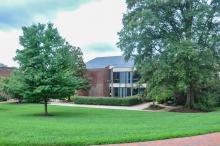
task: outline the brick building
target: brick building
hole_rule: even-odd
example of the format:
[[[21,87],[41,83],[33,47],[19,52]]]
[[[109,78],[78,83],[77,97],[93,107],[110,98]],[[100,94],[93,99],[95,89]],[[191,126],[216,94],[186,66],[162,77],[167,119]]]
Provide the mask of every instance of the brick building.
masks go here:
[[[83,93],[84,96],[106,96],[122,97],[131,96],[139,93],[143,91],[146,86],[147,85],[139,85],[137,82],[139,78],[138,74],[135,71],[134,65],[134,61],[131,59],[127,61],[124,60],[124,57],[120,56],[113,56],[109,57],[98,57],[87,62],[86,65],[87,71],[87,75],[91,82],[91,89],[87,92]]]
[[[8,67],[0,67],[0,78],[3,77],[4,78],[5,77],[9,77],[12,72],[14,68]],[[10,96],[5,93],[0,91],[0,96],[7,97],[5,98],[10,99]],[[1,85],[1,81],[0,83]]]
[[[9,77],[12,72],[14,68],[10,67],[0,67],[0,77]]]

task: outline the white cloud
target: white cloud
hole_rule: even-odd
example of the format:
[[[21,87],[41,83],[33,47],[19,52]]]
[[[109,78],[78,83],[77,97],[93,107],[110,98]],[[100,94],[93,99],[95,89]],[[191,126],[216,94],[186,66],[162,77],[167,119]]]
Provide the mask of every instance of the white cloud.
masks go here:
[[[38,20],[34,22],[38,22],[45,23],[49,21],[53,22],[58,29],[61,34],[70,44],[81,47],[83,52],[85,61],[87,61],[93,58],[100,56],[108,56],[121,55],[120,49],[114,49],[114,48],[110,51],[105,51],[103,52],[91,50],[88,48],[95,44],[108,44],[116,48],[116,43],[118,40],[117,32],[119,32],[122,27],[122,20],[123,12],[125,12],[126,8],[125,0],[95,0],[93,1],[82,5],[77,9],[66,11],[59,11],[54,19],[50,18],[46,16],[35,16],[34,20]],[[16,49],[20,48],[19,41],[19,35],[21,34],[21,30],[14,30],[16,29],[8,31],[0,31],[0,40],[1,44],[0,51],[0,62],[5,64],[9,66],[14,66],[17,64],[12,60],[16,53]],[[105,49],[110,49],[109,47]]]
[[[78,10],[70,12],[62,12],[58,13],[57,17],[54,22],[63,36],[73,45],[79,46],[82,48],[84,55],[86,61],[93,58],[97,56],[112,55],[120,55],[120,49],[116,50],[113,49],[111,54],[106,54],[102,52],[92,52],[85,48],[94,44],[104,43],[109,44],[116,47],[115,45],[118,40],[117,32],[122,28],[122,21],[123,13],[126,9],[126,5],[124,0],[97,0],[81,6]]]
[[[1,41],[0,50],[0,63],[3,63],[9,66],[17,66],[17,65],[13,60],[14,56],[15,58],[16,51],[19,47],[20,49],[19,40],[19,35],[21,35],[21,31],[20,31],[13,29],[14,30],[6,31],[0,31],[0,43]]]

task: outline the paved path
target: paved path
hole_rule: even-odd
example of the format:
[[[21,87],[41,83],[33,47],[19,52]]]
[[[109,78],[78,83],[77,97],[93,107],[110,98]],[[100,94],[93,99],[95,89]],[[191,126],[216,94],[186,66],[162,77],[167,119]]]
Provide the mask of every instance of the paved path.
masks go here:
[[[115,106],[99,105],[85,105],[81,104],[67,103],[53,102],[49,103],[52,105],[67,106],[79,107],[94,108],[109,109],[115,109],[130,110],[142,110],[148,107],[151,103],[149,102],[150,103],[145,103],[133,106]]]
[[[134,143],[120,144],[102,145],[103,146],[220,146],[220,133],[211,133],[213,134],[208,134],[204,135],[189,137],[179,138],[163,140],[154,141],[146,142],[140,142]]]
[[[66,106],[78,107],[93,108],[108,109],[114,109],[127,110],[131,110],[146,111],[157,112],[164,111],[168,111],[175,108],[179,108],[177,107],[169,106],[161,105],[161,104],[159,105],[164,107],[164,108],[160,110],[143,110],[149,107],[152,103],[153,102],[143,103],[138,105],[130,106],[117,106],[101,105],[93,105],[77,104],[72,103],[74,102],[70,103],[62,103],[58,101],[59,102],[50,102],[51,105]]]

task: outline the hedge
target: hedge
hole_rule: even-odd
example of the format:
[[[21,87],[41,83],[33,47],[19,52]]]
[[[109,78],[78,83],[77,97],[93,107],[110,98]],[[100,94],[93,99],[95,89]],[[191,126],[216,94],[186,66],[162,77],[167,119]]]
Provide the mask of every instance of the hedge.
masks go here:
[[[105,105],[122,106],[128,106],[135,105],[139,104],[143,102],[142,98],[138,97],[123,97],[125,98],[117,97],[86,97],[78,96],[73,98],[74,103],[79,104],[97,105]]]

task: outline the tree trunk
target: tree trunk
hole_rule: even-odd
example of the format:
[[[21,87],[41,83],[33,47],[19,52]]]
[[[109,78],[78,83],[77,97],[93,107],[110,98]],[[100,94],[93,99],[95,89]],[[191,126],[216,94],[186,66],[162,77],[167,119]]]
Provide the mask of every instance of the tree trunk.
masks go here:
[[[187,90],[187,94],[186,105],[185,106],[190,109],[192,109],[194,104],[194,89],[192,84],[190,82],[190,84]]]
[[[44,113],[47,117],[48,113],[47,102],[48,102],[47,97],[44,101],[44,105],[45,111]]]
[[[186,106],[185,104],[186,108],[190,109],[191,107],[191,100],[190,89],[187,89],[187,93]]]

